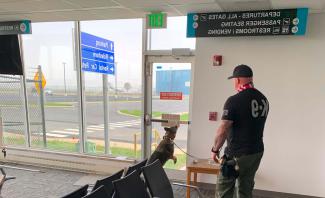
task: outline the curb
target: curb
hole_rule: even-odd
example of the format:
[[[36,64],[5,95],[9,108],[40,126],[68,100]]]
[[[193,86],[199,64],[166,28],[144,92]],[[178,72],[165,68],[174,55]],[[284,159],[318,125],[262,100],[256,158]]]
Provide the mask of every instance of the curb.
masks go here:
[[[121,115],[133,117],[137,118],[141,118],[141,116],[137,116],[129,114],[124,113],[119,110],[116,112]]]

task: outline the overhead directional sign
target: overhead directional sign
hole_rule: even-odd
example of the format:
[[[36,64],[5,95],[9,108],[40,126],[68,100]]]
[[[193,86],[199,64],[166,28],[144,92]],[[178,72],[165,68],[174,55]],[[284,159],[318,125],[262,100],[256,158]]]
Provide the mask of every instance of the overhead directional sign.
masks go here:
[[[21,34],[31,34],[32,32],[31,25],[31,21],[27,20],[22,20],[24,21],[12,21],[0,22],[0,35],[4,35]]]
[[[115,68],[114,64],[115,60],[114,51],[114,42],[109,40],[105,39],[86,33],[82,32],[81,35],[81,42],[82,70],[85,71],[92,72],[115,75]]]
[[[187,17],[187,37],[218,37],[241,36],[258,36],[275,35],[273,36],[282,35],[304,35],[306,31],[306,27],[308,14],[308,8],[299,8],[297,9],[264,10],[258,11],[225,12],[209,13],[189,13]]]

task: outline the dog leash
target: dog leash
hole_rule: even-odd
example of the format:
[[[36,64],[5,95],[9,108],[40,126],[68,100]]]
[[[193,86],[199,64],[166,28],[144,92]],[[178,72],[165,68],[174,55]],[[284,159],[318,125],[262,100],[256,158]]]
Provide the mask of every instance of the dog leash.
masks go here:
[[[175,146],[185,154],[190,157],[196,160],[203,159],[201,158],[197,158],[199,157],[190,154],[186,152],[182,149],[174,142],[173,142]]]

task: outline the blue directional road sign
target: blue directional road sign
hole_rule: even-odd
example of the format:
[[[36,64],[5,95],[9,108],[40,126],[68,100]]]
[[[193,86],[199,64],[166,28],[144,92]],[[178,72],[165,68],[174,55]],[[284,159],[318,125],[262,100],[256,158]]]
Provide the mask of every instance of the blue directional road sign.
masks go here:
[[[87,33],[81,32],[81,48],[82,54],[81,52],[82,62],[82,71],[94,72],[99,73],[115,75],[115,69],[114,64],[115,60],[114,53],[114,42],[109,40],[98,37]]]

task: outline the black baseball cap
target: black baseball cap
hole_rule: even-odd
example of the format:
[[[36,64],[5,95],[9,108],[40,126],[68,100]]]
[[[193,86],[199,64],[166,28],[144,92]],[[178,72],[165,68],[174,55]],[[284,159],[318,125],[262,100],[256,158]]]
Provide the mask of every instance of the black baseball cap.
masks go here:
[[[253,77],[253,73],[252,69],[248,66],[243,64],[236,66],[233,72],[233,75],[227,78],[229,79],[241,77]]]

